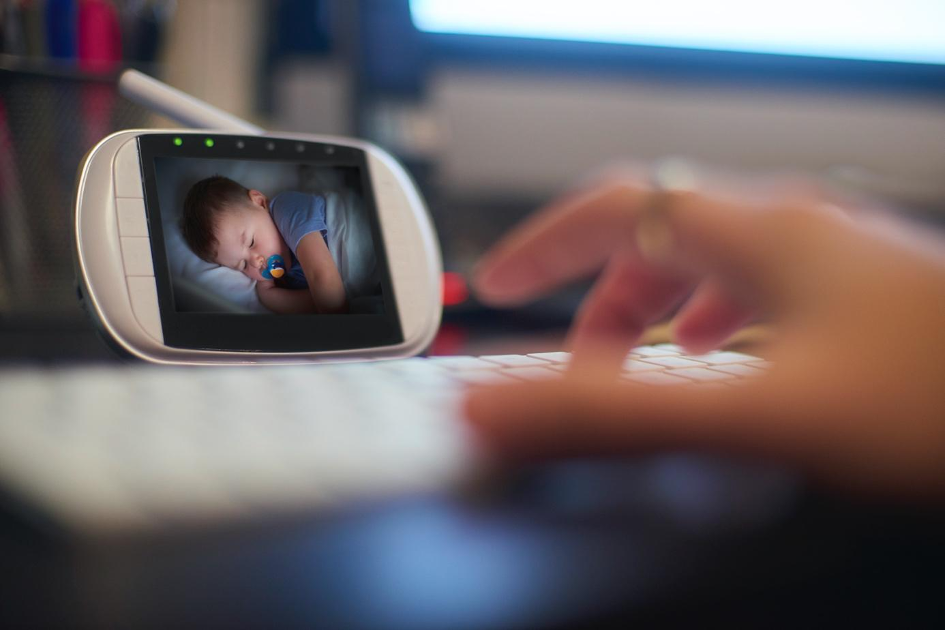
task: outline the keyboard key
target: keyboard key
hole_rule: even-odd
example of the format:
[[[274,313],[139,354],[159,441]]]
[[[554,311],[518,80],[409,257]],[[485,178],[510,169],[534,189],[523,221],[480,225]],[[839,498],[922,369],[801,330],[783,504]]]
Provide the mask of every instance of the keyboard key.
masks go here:
[[[669,371],[665,374],[682,377],[696,381],[705,382],[724,381],[734,379],[733,375],[706,368],[685,368]]]
[[[649,371],[662,370],[665,368],[654,363],[641,361],[636,359],[625,359],[623,366],[623,370],[629,372],[642,372]]]
[[[414,371],[399,375],[400,380],[409,387],[430,388],[448,388],[455,382],[456,376],[455,372],[442,369],[434,369],[426,371]]]
[[[422,358],[413,358],[415,359],[388,361],[381,361],[372,363],[376,370],[386,373],[405,374],[418,374],[445,373],[449,369],[445,365]]]
[[[455,379],[467,385],[489,385],[513,382],[517,381],[514,377],[507,375],[500,371],[478,370],[473,371],[459,372],[454,375]]]
[[[390,360],[384,360],[372,362],[369,365],[378,369],[428,369],[434,365],[428,359],[421,357],[414,357],[414,358]]]
[[[425,359],[417,358],[418,359],[403,360],[388,362],[377,362],[373,364],[381,375],[391,374],[404,381],[419,386],[434,386],[449,383],[452,371],[436,363],[430,362]]]
[[[745,364],[726,364],[724,365],[717,365],[712,367],[713,370],[725,372],[732,375],[746,377],[763,374],[765,371],[758,367]]]
[[[493,369],[496,367],[494,363],[482,360],[477,357],[467,356],[433,356],[426,360],[438,366],[456,370],[485,369]]]
[[[549,362],[545,360],[524,355],[490,355],[486,356],[481,356],[480,359],[508,367],[531,366],[537,365],[548,366]]]
[[[665,357],[648,357],[640,361],[650,363],[669,368],[705,367],[705,364],[682,357],[674,356],[669,356]]]
[[[572,356],[571,352],[545,352],[541,353],[531,353],[527,355],[530,357],[534,357],[556,363],[566,363],[570,361]]]
[[[687,356],[691,359],[698,361],[704,362],[711,365],[734,364],[744,363],[749,361],[758,360],[755,357],[736,352],[726,351],[719,351],[701,355]]]
[[[658,348],[654,346],[642,346],[634,348],[630,352],[630,356],[643,357],[659,357],[679,355],[682,354],[677,351],[664,348]]]
[[[684,349],[676,344],[668,343],[661,343],[653,345],[653,348],[671,351],[682,354],[684,353]]]

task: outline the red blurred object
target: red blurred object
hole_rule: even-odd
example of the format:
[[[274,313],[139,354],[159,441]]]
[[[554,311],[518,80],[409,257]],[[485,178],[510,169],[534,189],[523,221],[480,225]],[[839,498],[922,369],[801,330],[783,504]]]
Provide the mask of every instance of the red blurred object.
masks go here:
[[[443,275],[443,306],[452,306],[460,304],[466,301],[469,297],[469,293],[468,286],[464,278],[461,274],[454,272],[445,272]]]
[[[79,3],[78,20],[78,55],[80,67],[84,70],[94,72],[107,72],[113,70],[122,59],[121,36],[118,11],[111,0],[83,0]]]
[[[447,323],[443,323],[438,331],[436,336],[427,351],[429,356],[458,355],[465,354],[469,337],[468,330],[464,327],[455,324]]]
[[[120,63],[122,55],[119,17],[115,4],[110,0],[80,0],[78,15],[78,54],[80,69],[94,73],[112,71]],[[110,133],[116,96],[114,86],[101,83],[90,83],[81,87],[80,106],[85,147],[90,147]]]

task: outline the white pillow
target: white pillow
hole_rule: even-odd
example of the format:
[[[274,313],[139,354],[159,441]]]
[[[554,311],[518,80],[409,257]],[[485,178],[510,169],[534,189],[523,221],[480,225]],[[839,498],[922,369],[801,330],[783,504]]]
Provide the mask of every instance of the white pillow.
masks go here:
[[[255,289],[256,281],[235,270],[202,260],[190,250],[183,238],[178,225],[174,223],[164,223],[164,234],[170,270],[174,281],[184,280],[215,297],[233,305],[235,311],[243,311],[253,313],[269,313],[269,310],[260,303]]]

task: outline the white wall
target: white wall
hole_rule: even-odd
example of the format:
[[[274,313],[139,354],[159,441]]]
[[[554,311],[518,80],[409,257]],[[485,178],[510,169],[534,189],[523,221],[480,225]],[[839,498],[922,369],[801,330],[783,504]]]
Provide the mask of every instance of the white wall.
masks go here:
[[[945,200],[945,100],[785,87],[748,90],[730,85],[703,86],[567,76],[542,76],[445,68],[432,77],[429,93],[433,109],[445,136],[440,148],[443,183],[456,194],[511,191],[544,196],[564,187],[577,176],[609,160],[628,157],[647,160],[669,155],[682,155],[741,168],[790,168],[816,172],[838,165],[868,168],[879,191],[885,189],[922,203]]]
[[[161,79],[169,84],[241,118],[256,121],[256,88],[263,38],[267,25],[264,20],[264,0],[184,0],[177,3],[169,26],[162,56],[165,74]]]

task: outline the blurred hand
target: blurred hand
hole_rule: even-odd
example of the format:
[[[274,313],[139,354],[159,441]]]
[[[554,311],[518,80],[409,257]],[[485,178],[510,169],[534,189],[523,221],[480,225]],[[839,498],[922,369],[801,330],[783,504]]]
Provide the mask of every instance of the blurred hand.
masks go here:
[[[476,388],[467,395],[466,413],[488,449],[505,459],[627,454],[666,449],[705,450],[787,463],[823,480],[863,490],[910,495],[945,496],[945,243],[888,216],[827,203],[809,187],[757,185],[676,194],[664,212],[675,246],[657,262],[643,258],[635,246],[635,230],[653,192],[638,177],[611,175],[552,205],[521,225],[484,257],[473,282],[482,300],[497,305],[514,305],[537,297],[569,281],[600,271],[599,279],[581,307],[569,337],[573,367],[562,380]],[[713,349],[751,318],[758,315],[774,327],[773,341],[757,353],[772,362],[768,373],[724,389],[646,386],[616,380],[620,364],[646,327],[682,305],[673,322],[675,341],[695,353]]]

